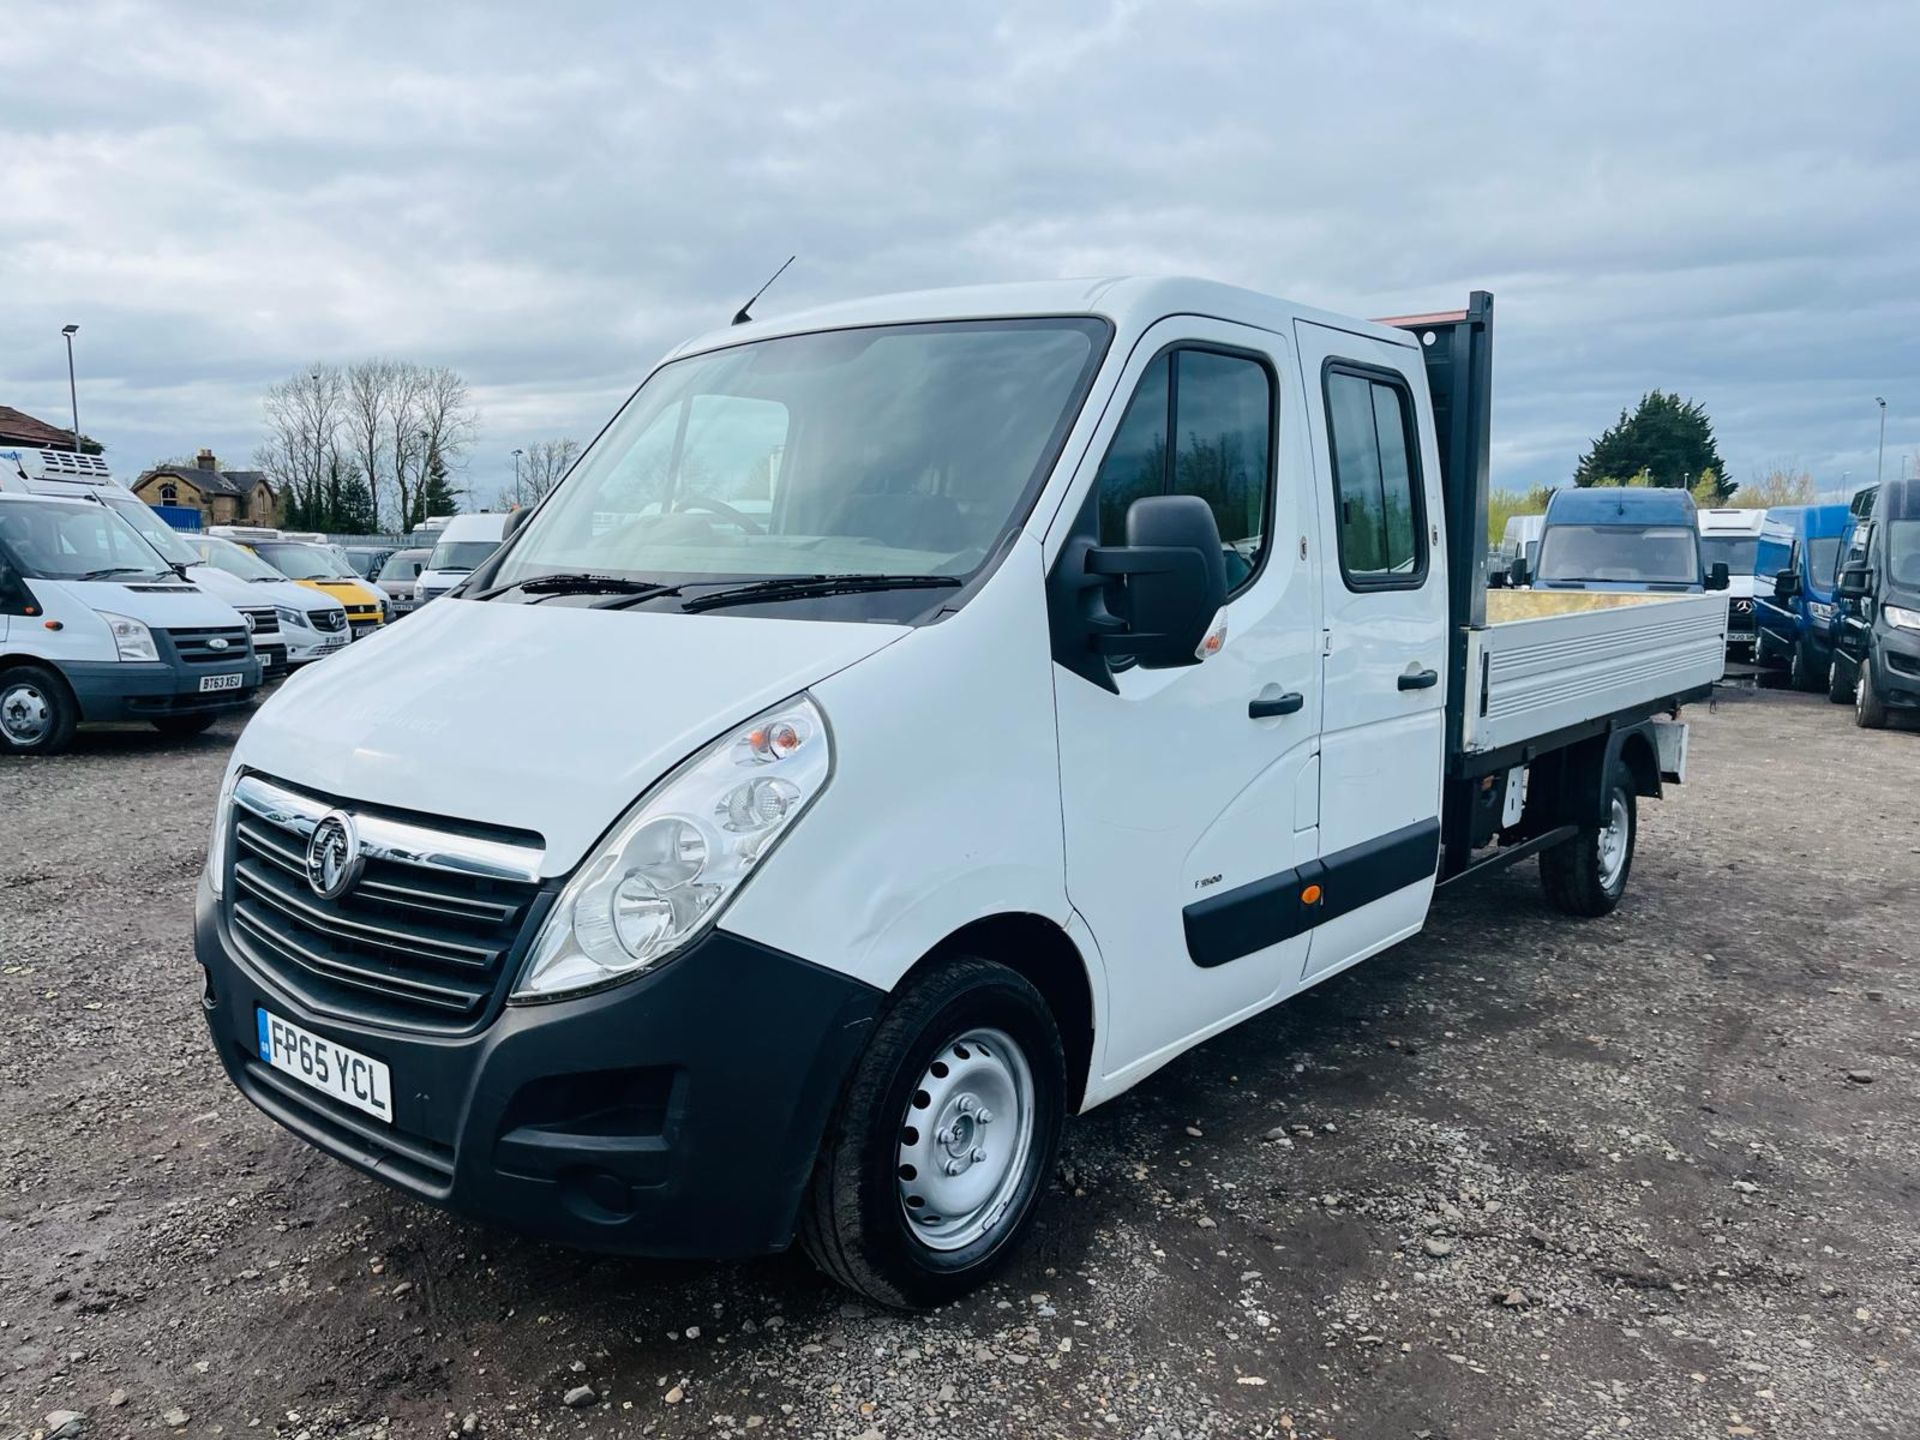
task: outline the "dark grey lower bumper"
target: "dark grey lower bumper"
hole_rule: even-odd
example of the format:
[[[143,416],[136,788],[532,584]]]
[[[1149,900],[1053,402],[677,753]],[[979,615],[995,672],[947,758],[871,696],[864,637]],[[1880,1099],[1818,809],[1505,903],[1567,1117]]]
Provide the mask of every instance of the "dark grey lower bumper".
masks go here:
[[[170,715],[216,712],[243,707],[251,702],[261,683],[262,669],[258,658],[249,658],[242,663],[222,666],[176,666],[163,662],[71,662],[60,667],[80,705],[82,719],[89,721],[141,720]],[[242,677],[238,689],[203,692],[198,688],[204,675],[236,673]]]

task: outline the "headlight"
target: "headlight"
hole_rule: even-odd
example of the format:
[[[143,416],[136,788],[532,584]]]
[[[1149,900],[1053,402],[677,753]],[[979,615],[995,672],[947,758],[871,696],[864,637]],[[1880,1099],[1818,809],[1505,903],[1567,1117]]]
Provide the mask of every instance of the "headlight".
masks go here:
[[[1879,608],[1889,624],[1899,629],[1920,631],[1920,612],[1895,605],[1884,604]]]
[[[280,621],[285,625],[300,628],[312,628],[304,611],[294,607],[275,606],[276,612]]]
[[[1831,603],[1815,601],[1810,601],[1808,607],[1811,618],[1821,622],[1829,622],[1833,617],[1836,609]]]
[[[144,661],[157,661],[159,658],[154,638],[149,627],[139,621],[110,612],[97,612],[107,624],[114,639],[118,660],[125,662]]]
[[[516,999],[541,999],[601,986],[643,972],[709,927],[824,787],[831,771],[833,749],[823,714],[803,695],[725,734],[692,757],[636,805],[582,864],[542,928],[515,992]]]
[[[224,882],[224,868],[229,811],[233,793],[240,772],[237,763],[229,766],[219,791],[207,853],[206,872],[213,894],[217,897],[222,893]]]

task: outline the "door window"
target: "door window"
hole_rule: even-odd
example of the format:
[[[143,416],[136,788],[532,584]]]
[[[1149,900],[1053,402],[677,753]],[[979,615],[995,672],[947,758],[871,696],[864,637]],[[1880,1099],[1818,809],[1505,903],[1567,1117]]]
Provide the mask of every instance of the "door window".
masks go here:
[[[1186,494],[1204,499],[1214,514],[1224,551],[1229,594],[1243,587],[1258,568],[1265,550],[1270,506],[1274,423],[1274,385],[1268,366],[1252,357],[1209,349],[1179,348],[1158,356],[1143,374],[1096,478],[1101,544],[1124,545],[1126,512],[1134,501],[1149,495]]]
[[[1411,400],[1403,383],[1375,372],[1332,370],[1326,378],[1326,396],[1336,495],[1339,506],[1338,545],[1343,574],[1350,589],[1416,588],[1424,582],[1427,566],[1423,504],[1414,455]]]

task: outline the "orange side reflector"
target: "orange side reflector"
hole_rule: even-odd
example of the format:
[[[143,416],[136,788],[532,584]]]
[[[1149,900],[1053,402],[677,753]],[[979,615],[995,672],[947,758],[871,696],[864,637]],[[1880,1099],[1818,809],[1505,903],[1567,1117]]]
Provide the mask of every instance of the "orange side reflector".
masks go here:
[[[1322,887],[1317,884],[1311,884],[1304,888],[1301,894],[1302,903],[1310,905],[1319,903],[1322,898]]]

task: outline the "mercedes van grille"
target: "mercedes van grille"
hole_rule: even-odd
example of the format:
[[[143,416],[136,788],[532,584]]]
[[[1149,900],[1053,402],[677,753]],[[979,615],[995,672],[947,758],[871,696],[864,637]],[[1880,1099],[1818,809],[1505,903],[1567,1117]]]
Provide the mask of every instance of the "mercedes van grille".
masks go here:
[[[308,613],[308,617],[315,629],[324,633],[337,633],[346,629],[348,621],[345,610],[337,607]]]
[[[255,963],[314,1015],[418,1029],[465,1032],[497,1014],[535,926],[552,899],[538,880],[543,852],[537,837],[359,808],[350,803],[248,774],[237,783],[229,817],[229,868],[224,900],[231,937]],[[308,843],[323,818],[337,812],[348,818],[363,862],[339,894],[327,899],[309,879]]]
[[[250,655],[248,629],[243,626],[228,627],[169,628],[165,631],[181,659],[188,664],[228,664],[245,659]]]
[[[271,606],[258,608],[248,608],[240,611],[256,641],[263,637],[276,636],[280,630],[277,610]]]

